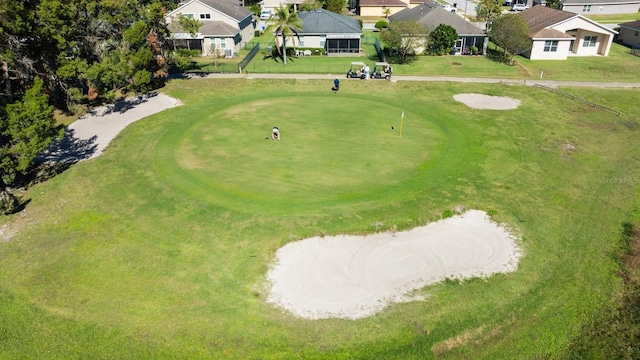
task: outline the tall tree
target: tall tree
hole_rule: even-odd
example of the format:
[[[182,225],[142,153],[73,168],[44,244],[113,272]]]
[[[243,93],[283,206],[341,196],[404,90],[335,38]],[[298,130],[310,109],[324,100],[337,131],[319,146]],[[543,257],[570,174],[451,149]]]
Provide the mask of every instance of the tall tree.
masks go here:
[[[341,14],[343,9],[345,6],[345,0],[325,0],[325,5],[327,10],[331,11],[338,14]]]
[[[502,13],[501,0],[480,0],[476,8],[476,17],[478,21],[483,21],[487,23],[487,29],[491,29],[491,24],[493,20],[499,17]]]
[[[0,196],[3,200],[12,197],[7,195],[8,187],[12,185],[17,175],[26,173],[30,170],[37,156],[50,144],[55,131],[55,122],[53,116],[53,107],[48,104],[48,97],[43,91],[43,82],[40,78],[36,77],[32,88],[27,90],[22,100],[6,106],[6,115],[1,114],[0,131]],[[4,208],[3,211],[12,210]]]
[[[454,46],[459,37],[456,29],[449,25],[443,24],[439,24],[430,34],[431,41],[430,44],[430,49],[433,54],[440,55],[444,55],[449,54],[451,50]]]
[[[425,50],[428,44],[428,39],[429,33],[427,29],[419,23],[414,20],[400,20],[402,21],[392,22],[387,29],[382,29],[380,33],[381,38],[387,46],[391,48],[391,51],[396,52],[401,56],[400,63],[407,63],[409,56],[414,55]]]
[[[296,13],[292,11],[287,7],[281,4],[275,11],[274,16],[269,21],[270,25],[264,32],[268,32],[274,31],[276,35],[276,43],[278,50],[282,56],[284,65],[286,62],[287,56],[286,49],[286,41],[289,37],[295,50],[295,37],[299,38],[298,31],[303,30],[301,20]],[[280,37],[282,42],[282,49],[280,52]]]
[[[546,0],[546,6],[550,8],[556,9],[560,9],[561,7],[561,1],[559,0]]]
[[[490,38],[494,43],[503,48],[505,62],[507,59],[512,66],[513,64],[514,56],[530,49],[532,44],[527,23],[519,14],[507,14],[495,20],[488,34]]]

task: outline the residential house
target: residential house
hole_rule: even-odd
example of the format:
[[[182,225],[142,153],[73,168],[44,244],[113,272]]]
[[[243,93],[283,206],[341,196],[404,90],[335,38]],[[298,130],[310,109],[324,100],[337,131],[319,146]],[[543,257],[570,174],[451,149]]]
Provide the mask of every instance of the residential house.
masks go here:
[[[203,56],[211,55],[217,52],[223,54],[228,57],[235,56],[245,44],[253,38],[256,25],[252,12],[242,7],[239,2],[230,0],[190,0],[182,3],[174,10],[167,14],[166,20],[173,39],[174,47],[186,47],[201,50]],[[180,15],[199,20],[202,24],[195,36],[180,28],[175,19]]]
[[[362,28],[358,20],[348,16],[342,15],[323,9],[317,9],[318,10],[300,12],[298,15],[301,20],[302,26],[302,30],[298,30],[299,42],[298,47],[309,48],[324,48],[326,53],[329,55],[340,53],[360,53],[361,49],[360,42],[362,34]]]
[[[617,32],[581,15],[565,11],[553,9],[543,6],[535,6],[519,13],[528,24],[532,45],[531,50],[522,54],[532,60],[565,60],[569,56],[591,56],[596,55],[607,56],[610,50],[613,39]]]
[[[390,17],[389,19],[391,23],[404,20],[413,20],[423,25],[427,30],[432,31],[441,24],[446,24],[456,29],[459,37],[454,47],[455,54],[470,54],[472,47],[476,47],[483,55],[486,51],[487,39],[487,35],[484,30],[470,22],[455,14],[442,8],[437,2],[426,2],[413,8],[407,8]]]
[[[616,40],[622,43],[631,47],[640,47],[640,19],[635,21],[627,22],[620,25],[619,34]]]
[[[359,15],[361,16],[384,17],[392,15],[397,13],[409,7],[409,0],[359,0]]]
[[[578,14],[590,15],[617,14],[634,14],[640,12],[640,0],[564,0],[561,2],[563,11],[572,12]]]
[[[292,5],[294,11],[298,11],[300,7],[306,0],[263,0],[259,3],[263,10],[269,10],[273,14],[275,13],[275,9],[283,5],[283,6]]]

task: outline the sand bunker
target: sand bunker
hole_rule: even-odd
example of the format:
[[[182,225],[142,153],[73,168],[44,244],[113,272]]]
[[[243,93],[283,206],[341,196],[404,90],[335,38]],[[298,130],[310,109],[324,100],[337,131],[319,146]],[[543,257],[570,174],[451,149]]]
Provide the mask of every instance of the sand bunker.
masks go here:
[[[492,96],[473,93],[463,93],[461,94],[457,94],[452,97],[456,100],[463,103],[469,107],[476,109],[505,110],[515,109],[518,108],[521,102],[519,100],[507,97]]]
[[[414,300],[409,296],[412,291],[448,278],[467,278],[516,271],[520,253],[514,242],[515,238],[502,227],[491,221],[484,211],[473,210],[459,215],[404,232],[394,233],[381,233],[365,236],[315,237],[287,244],[277,251],[274,265],[267,275],[271,286],[267,301],[292,312],[296,316],[309,319],[334,318],[356,319],[369,316],[381,310],[391,303]]]

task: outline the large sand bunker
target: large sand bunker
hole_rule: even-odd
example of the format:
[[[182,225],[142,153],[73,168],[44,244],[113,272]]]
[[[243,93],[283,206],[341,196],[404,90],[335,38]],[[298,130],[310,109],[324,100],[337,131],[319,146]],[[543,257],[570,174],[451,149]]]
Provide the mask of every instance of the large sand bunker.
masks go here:
[[[355,319],[370,316],[392,303],[412,300],[410,293],[427,285],[439,282],[447,278],[461,279],[515,271],[520,253],[514,242],[515,238],[502,227],[491,221],[484,211],[473,210],[459,215],[404,232],[392,233],[380,233],[364,236],[315,237],[287,244],[277,251],[274,265],[267,275],[271,286],[267,300],[291,312],[296,316],[309,319],[334,318]]]
[[[519,100],[507,97],[494,96],[472,93],[455,94],[453,97],[456,101],[461,102],[470,107],[476,109],[501,110],[509,110],[518,108],[521,102]]]

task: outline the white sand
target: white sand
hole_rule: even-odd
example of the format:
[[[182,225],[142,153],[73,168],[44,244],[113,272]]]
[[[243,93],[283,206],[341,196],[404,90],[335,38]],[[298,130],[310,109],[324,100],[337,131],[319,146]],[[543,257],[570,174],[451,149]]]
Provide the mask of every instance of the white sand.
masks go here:
[[[456,101],[461,102],[470,107],[475,109],[506,110],[515,109],[519,107],[521,102],[519,100],[507,97],[494,96],[472,93],[455,94],[453,97]]]
[[[401,233],[379,233],[367,236],[357,236],[315,237],[287,244],[277,251],[274,264],[268,274],[270,289],[267,301],[287,310],[299,317],[308,319],[335,318],[355,319],[370,316],[394,302],[410,301],[409,295],[412,291],[448,278],[459,278],[482,277],[497,273],[516,271],[520,253],[514,242],[515,238],[502,227],[491,221],[484,211],[473,210],[465,213]]]
[[[54,162],[66,161],[75,162],[96,157],[100,155],[111,141],[125,128],[130,124],[141,119],[169,108],[180,105],[180,101],[162,93],[152,93],[122,100],[110,105],[97,108],[72,123],[67,127],[64,138],[52,144],[42,157],[43,161]]]

